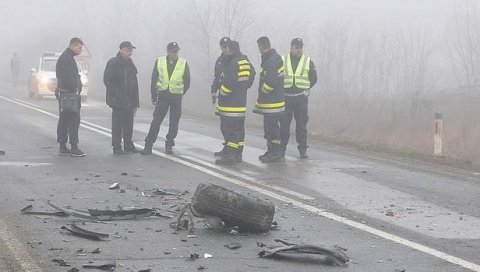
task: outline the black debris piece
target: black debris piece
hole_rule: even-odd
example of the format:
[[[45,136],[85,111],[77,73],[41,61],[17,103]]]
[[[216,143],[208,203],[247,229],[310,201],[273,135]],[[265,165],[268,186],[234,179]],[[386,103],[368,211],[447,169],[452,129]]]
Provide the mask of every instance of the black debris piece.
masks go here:
[[[98,248],[97,248],[90,253],[94,254],[98,254],[102,251]]]
[[[197,267],[197,270],[200,271],[207,269],[205,266],[203,266],[201,265]]]
[[[195,260],[199,258],[199,254],[195,253],[191,253],[189,259],[191,260]]]
[[[56,251],[63,250],[65,249],[61,248],[49,247],[48,250],[52,251]]]
[[[71,233],[76,236],[88,239],[95,240],[99,240],[99,241],[108,239],[109,235],[107,234],[99,233],[86,230],[79,227],[74,224],[69,225],[69,227],[63,226],[62,225],[61,229],[69,231]]]
[[[3,156],[7,153],[5,151],[1,150],[0,151],[0,156]]]
[[[74,267],[70,269],[66,272],[78,272],[80,271],[76,268]]]
[[[109,186],[109,189],[119,189],[120,188],[120,184],[117,182],[113,183],[113,184]]]
[[[60,211],[61,212],[68,214],[68,215],[80,218],[97,221],[99,219],[97,218],[88,214],[68,209],[62,208],[48,201],[47,203],[54,208]]]
[[[140,208],[142,209],[117,210],[113,211],[109,210],[104,210],[88,209],[90,215],[102,221],[119,220],[128,220],[135,219],[152,216],[156,214],[155,210],[146,208]]]
[[[293,244],[277,239],[274,241],[285,245],[286,246],[273,247],[269,247],[257,242],[257,245],[266,249],[262,250],[259,254],[260,257],[278,257],[280,253],[294,253],[317,254],[326,256],[327,260],[331,262],[334,265],[342,266],[346,266],[350,260],[342,250],[341,252],[338,248],[333,249],[329,249],[322,247],[314,245],[305,245]]]
[[[181,196],[185,195],[189,193],[188,191],[182,191],[171,189],[155,189],[152,191],[152,195],[166,195]]]
[[[241,244],[237,243],[231,243],[224,246],[226,247],[233,250],[240,248],[241,248]]]
[[[406,272],[406,270],[404,269],[395,269],[394,272]]]
[[[150,272],[153,270],[149,269],[143,269],[141,270],[137,271],[139,272]]]
[[[60,266],[68,267],[70,266],[67,262],[62,259],[52,259],[52,262],[56,263]]]
[[[36,211],[32,211],[33,209],[33,205],[29,205],[21,209],[21,213],[23,214],[30,215],[43,215],[52,216],[67,217],[68,215],[68,214],[58,211],[59,212],[54,212]]]
[[[127,176],[129,174],[125,172],[123,172],[122,171],[121,176]]]
[[[83,264],[82,267],[85,268],[90,268],[94,269],[107,270],[111,271],[115,270],[116,266],[116,261],[107,261],[105,262],[90,262],[87,264]]]

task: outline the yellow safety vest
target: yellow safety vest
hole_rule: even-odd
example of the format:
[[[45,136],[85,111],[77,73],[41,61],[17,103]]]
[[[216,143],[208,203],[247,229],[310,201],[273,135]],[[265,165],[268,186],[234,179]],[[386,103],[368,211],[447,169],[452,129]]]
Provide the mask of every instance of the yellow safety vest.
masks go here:
[[[183,77],[185,72],[186,64],[186,59],[178,58],[170,78],[168,74],[167,57],[160,57],[157,61],[158,80],[156,86],[158,91],[165,90],[169,90],[170,93],[175,94],[184,94],[184,86]]]
[[[282,57],[284,63],[285,69],[284,84],[284,88],[292,88],[295,83],[296,88],[303,89],[309,89],[310,87],[309,73],[310,65],[310,58],[302,54],[301,58],[294,73],[291,60],[291,55],[289,54]]]

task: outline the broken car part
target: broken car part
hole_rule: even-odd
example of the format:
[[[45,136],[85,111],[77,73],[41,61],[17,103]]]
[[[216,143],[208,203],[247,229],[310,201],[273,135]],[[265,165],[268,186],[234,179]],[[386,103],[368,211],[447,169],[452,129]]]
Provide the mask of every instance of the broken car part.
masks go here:
[[[108,189],[119,189],[120,188],[120,184],[117,182],[115,183],[114,183],[108,187],[110,188]]]
[[[56,216],[65,217],[69,215],[67,214],[59,211],[57,212],[52,212],[36,211],[32,211],[33,207],[33,205],[29,205],[21,209],[21,213],[23,214],[32,215],[41,215]]]
[[[322,247],[313,245],[309,245],[293,244],[277,239],[275,241],[283,244],[286,246],[273,247],[269,247],[257,242],[258,246],[267,248],[258,253],[260,257],[269,257],[280,256],[277,254],[284,253],[294,253],[317,254],[326,256],[327,260],[331,262],[332,264],[340,266],[346,266],[350,260],[349,259],[344,252],[336,248],[334,249],[329,249]]]
[[[104,210],[88,209],[90,215],[95,217],[102,221],[119,220],[128,220],[141,218],[155,215],[155,211],[152,209],[143,208],[141,209],[117,210],[116,211]]]
[[[105,240],[109,238],[108,234],[99,233],[86,230],[79,227],[74,224],[72,224],[68,226],[70,227],[62,226],[61,229],[69,231],[71,233],[76,236],[93,240]]]
[[[82,267],[85,268],[90,268],[104,270],[108,270],[113,271],[116,267],[116,261],[109,261],[105,262],[91,262],[87,264],[83,264]]]

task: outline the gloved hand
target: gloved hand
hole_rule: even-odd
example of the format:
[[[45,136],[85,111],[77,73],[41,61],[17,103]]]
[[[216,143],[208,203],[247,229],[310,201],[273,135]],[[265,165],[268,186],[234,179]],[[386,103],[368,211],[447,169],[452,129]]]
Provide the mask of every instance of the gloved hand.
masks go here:
[[[151,100],[152,104],[153,105],[157,105],[158,101],[158,97],[156,96],[152,96]]]
[[[217,100],[217,96],[216,93],[211,93],[212,104],[215,104]]]

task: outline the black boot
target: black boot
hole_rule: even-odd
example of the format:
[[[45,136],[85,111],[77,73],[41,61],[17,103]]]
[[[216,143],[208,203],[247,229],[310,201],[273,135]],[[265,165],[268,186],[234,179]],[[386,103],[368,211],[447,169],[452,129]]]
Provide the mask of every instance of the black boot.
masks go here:
[[[267,151],[262,155],[261,155],[258,157],[260,161],[264,161],[262,160],[264,159],[269,156],[269,155],[272,151],[272,143],[268,142],[267,143]]]
[[[242,162],[242,158],[243,148],[245,147],[241,146],[236,151],[235,155],[236,163],[240,163]]]
[[[174,154],[173,149],[174,144],[170,142],[165,142],[165,153],[169,155],[173,155]]]
[[[60,143],[60,146],[58,155],[63,156],[65,156],[70,155],[70,151],[67,147],[65,143]]]
[[[144,148],[141,152],[142,155],[151,155],[152,153],[153,144],[151,143],[145,143],[145,147]]]
[[[283,161],[283,159],[281,155],[281,148],[282,148],[280,144],[272,144],[271,151],[270,153],[269,153],[261,159],[260,159],[262,163],[279,162]]]
[[[223,149],[220,151],[214,153],[215,156],[222,156],[226,154],[226,152],[227,148],[225,142],[223,145]]]
[[[302,159],[308,159],[308,157],[307,150],[305,149],[299,149],[300,157]]]
[[[227,150],[223,156],[219,159],[216,160],[215,163],[221,165],[233,165],[237,162],[237,158],[236,156],[237,150],[232,148],[227,148]]]

